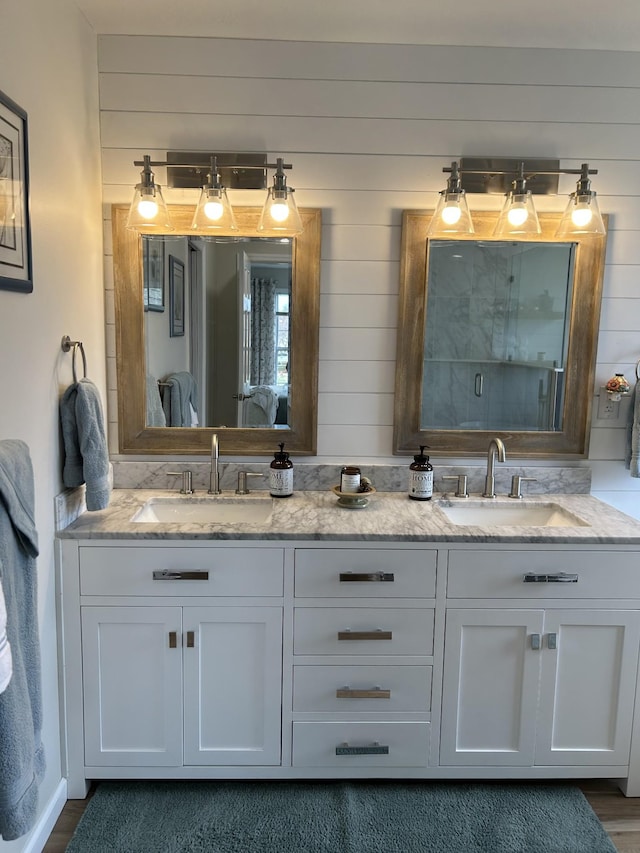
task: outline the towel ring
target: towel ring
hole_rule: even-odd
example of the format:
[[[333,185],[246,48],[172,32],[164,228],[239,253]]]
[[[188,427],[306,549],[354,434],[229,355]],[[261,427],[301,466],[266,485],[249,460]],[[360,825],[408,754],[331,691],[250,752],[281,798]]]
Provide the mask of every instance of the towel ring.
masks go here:
[[[62,338],[61,347],[64,352],[69,352],[73,346],[72,365],[73,380],[77,383],[76,362],[76,358],[77,350],[79,349],[82,357],[83,367],[83,378],[87,379],[87,363],[82,341],[72,341],[68,335],[67,335]]]

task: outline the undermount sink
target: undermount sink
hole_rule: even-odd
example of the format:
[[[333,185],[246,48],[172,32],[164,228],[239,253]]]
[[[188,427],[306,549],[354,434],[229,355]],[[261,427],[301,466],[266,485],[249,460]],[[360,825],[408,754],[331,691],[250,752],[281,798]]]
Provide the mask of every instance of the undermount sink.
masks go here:
[[[517,503],[509,504],[488,500],[452,504],[440,502],[436,505],[452,524],[463,526],[475,526],[484,527],[503,526],[526,527],[583,527],[589,524],[553,502]]]
[[[157,497],[149,499],[132,517],[131,522],[142,523],[229,523],[265,524],[270,518],[272,513],[272,499],[260,497],[242,498],[213,496],[198,498],[170,497]]]

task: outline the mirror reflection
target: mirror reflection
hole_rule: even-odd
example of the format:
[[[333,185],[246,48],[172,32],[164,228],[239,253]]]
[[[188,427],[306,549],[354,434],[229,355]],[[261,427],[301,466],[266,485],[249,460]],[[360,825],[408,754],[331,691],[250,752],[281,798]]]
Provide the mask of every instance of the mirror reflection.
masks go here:
[[[292,251],[290,239],[247,237],[178,237],[143,236],[144,329],[148,387],[146,425],[153,427],[216,427],[288,429],[289,420],[289,377],[292,295]]]
[[[427,238],[431,211],[403,211],[396,384],[394,404],[394,453],[409,455],[425,444],[432,455],[471,456],[485,455],[490,438],[502,438],[512,456],[541,457],[586,457],[588,450],[606,236],[555,237],[560,214],[539,214],[542,234],[518,241],[492,238],[497,213],[474,213],[475,234],[451,239]]]
[[[575,250],[575,243],[546,243],[452,240],[431,240],[429,244],[427,294],[420,429],[509,430],[557,430],[562,428],[565,373]]]
[[[128,206],[112,206],[119,452],[123,454],[209,454],[214,428],[218,434],[221,454],[270,455],[282,440],[288,453],[300,455],[316,454],[320,278],[321,210],[299,209],[305,230],[284,242],[281,234],[257,232],[260,207],[235,208],[238,232],[231,236],[215,236],[192,230],[193,208],[187,205],[171,205],[171,217],[177,231],[148,238],[126,228]]]

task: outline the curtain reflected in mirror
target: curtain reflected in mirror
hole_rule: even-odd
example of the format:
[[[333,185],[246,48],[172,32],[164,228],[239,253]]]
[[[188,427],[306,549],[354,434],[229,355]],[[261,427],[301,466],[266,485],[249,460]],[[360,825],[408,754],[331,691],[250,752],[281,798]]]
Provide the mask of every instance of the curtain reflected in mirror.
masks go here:
[[[144,335],[147,377],[146,426],[263,428],[287,430],[289,426],[292,287],[292,242],[276,238],[173,236],[143,236]],[[175,264],[184,264],[184,294],[178,306],[168,275]],[[183,313],[180,335],[175,333],[175,318],[180,309]]]
[[[562,429],[564,384],[576,244],[566,243],[431,240],[429,244],[427,294],[420,428],[430,430],[553,431]]]

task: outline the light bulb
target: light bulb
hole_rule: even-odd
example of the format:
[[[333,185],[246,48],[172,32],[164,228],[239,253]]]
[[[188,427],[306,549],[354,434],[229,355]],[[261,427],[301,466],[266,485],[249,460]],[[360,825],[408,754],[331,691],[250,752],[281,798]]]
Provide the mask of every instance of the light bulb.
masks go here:
[[[271,205],[270,214],[272,219],[277,222],[284,222],[288,218],[289,212],[289,208],[285,201],[277,200]]]
[[[155,218],[158,212],[159,206],[154,200],[146,199],[141,199],[138,204],[137,208],[141,217],[148,220]]]
[[[571,217],[573,224],[577,227],[585,227],[591,222],[593,215],[591,209],[587,206],[578,206],[572,212]]]
[[[205,203],[204,210],[205,215],[209,220],[216,221],[222,218],[224,211],[224,205],[218,200],[213,200]]]
[[[525,205],[520,202],[515,202],[509,210],[507,216],[509,222],[512,226],[517,227],[522,226],[528,218],[528,212]]]
[[[442,209],[441,217],[444,223],[448,225],[454,225],[461,219],[461,210],[458,203],[449,203]]]

